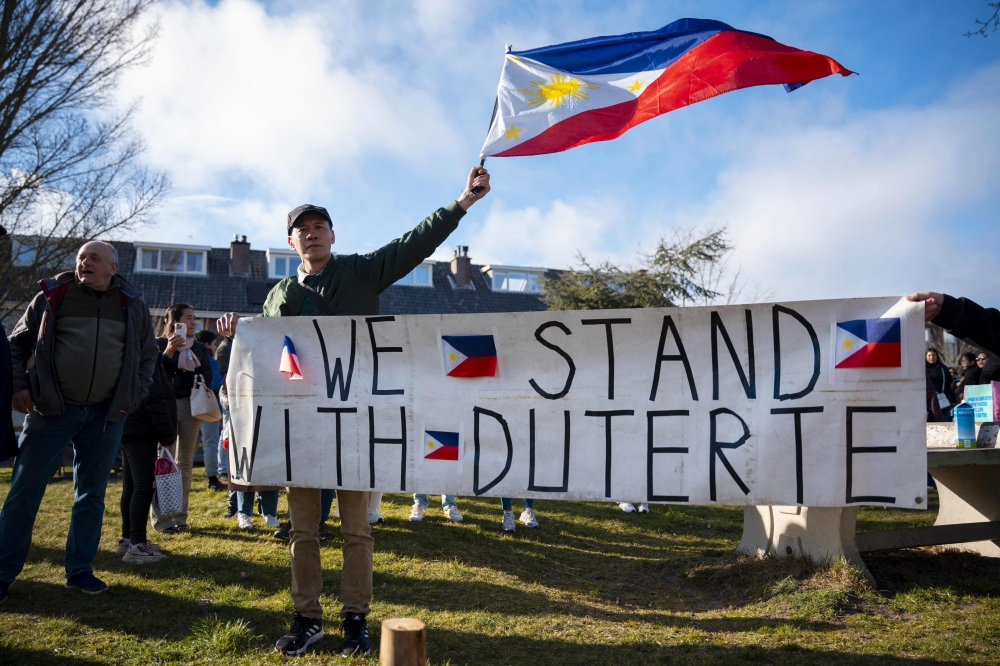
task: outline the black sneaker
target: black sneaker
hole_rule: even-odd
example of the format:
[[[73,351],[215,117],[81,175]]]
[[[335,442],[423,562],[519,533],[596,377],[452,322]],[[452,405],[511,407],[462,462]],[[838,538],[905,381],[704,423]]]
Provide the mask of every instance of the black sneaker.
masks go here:
[[[317,533],[318,539],[321,541],[325,541],[334,539],[334,534],[330,531],[325,523],[320,523]]]
[[[223,517],[226,518],[230,518],[235,516],[237,512],[237,496],[235,491],[229,491],[227,511],[225,513]]]
[[[320,620],[305,617],[295,613],[293,625],[289,632],[278,640],[275,645],[275,650],[288,655],[298,655],[304,653],[309,646],[323,638],[322,625]]]
[[[371,655],[371,645],[365,616],[360,614],[349,614],[342,621],[344,636],[340,653],[342,657],[367,656]]]
[[[277,530],[273,534],[274,538],[281,540],[285,542],[290,542],[290,532],[291,526],[290,521],[281,524]]]
[[[91,595],[97,595],[107,590],[108,586],[102,581],[94,576],[93,572],[88,570],[78,573],[67,579],[65,586],[67,588],[77,588],[86,594]]]
[[[209,476],[208,479],[208,488],[211,490],[218,491],[227,490],[227,484],[220,482],[217,476]]]
[[[13,581],[0,581],[0,604],[4,603],[8,598],[8,593],[11,586],[13,585]]]

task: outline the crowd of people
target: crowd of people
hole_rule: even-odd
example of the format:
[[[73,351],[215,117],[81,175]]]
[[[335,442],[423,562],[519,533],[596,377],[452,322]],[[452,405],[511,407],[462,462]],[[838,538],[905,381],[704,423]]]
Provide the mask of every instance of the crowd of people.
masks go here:
[[[940,351],[934,347],[928,347],[925,354],[925,363],[927,382],[927,421],[932,422],[951,421],[953,408],[964,401],[966,387],[976,385],[990,385],[992,381],[1000,381],[1000,357],[981,350],[977,353],[965,352],[960,355],[958,367],[949,366],[945,363]]]
[[[187,509],[196,445],[202,438],[208,488],[228,491],[225,511],[243,529],[253,529],[255,507],[276,537],[288,541],[294,614],[290,630],[277,641],[275,649],[289,655],[300,654],[323,637],[321,542],[332,537],[328,524],[335,499],[343,543],[340,607],[343,657],[371,653],[366,619],[372,598],[373,537],[370,525],[382,521],[380,493],[312,488],[286,488],[289,522],[278,523],[279,488],[239,485],[231,474],[226,484],[227,374],[238,315],[229,312],[216,322],[216,332],[196,331],[196,313],[190,305],[178,302],[167,308],[158,332],[140,293],[118,274],[119,259],[113,245],[95,240],[81,246],[74,269],[45,280],[9,336],[0,334],[10,353],[0,345],[0,399],[27,417],[16,441],[8,408],[0,428],[0,460],[14,455],[10,486],[0,514],[0,604],[6,600],[27,559],[36,517],[47,485],[62,462],[66,447],[72,445],[74,497],[64,561],[67,587],[95,596],[108,588],[92,571],[102,532],[106,489],[119,449],[122,455],[121,534],[116,547],[124,562],[138,564],[160,562],[168,555],[148,538],[148,527],[167,537],[189,530]],[[332,255],[333,221],[325,208],[304,204],[289,213],[286,227],[289,243],[302,259],[297,274],[278,283],[267,296],[262,316],[375,315],[379,310],[379,293],[417,267],[453,232],[469,207],[490,191],[488,173],[474,166],[460,198],[433,213],[410,232],[369,255]],[[986,349],[1000,350],[1000,313],[966,301],[928,292],[909,297],[926,303],[925,316]],[[927,386],[939,413],[948,410],[961,387],[989,380],[994,356],[965,357],[961,377],[944,366],[936,350],[927,350]],[[153,488],[159,450],[169,450],[182,476],[180,511],[160,512]],[[203,397],[205,386],[217,393],[222,421],[198,418],[191,392]],[[516,528],[513,499],[501,498],[501,529],[510,532]],[[518,520],[528,529],[540,526],[531,498],[523,499]],[[414,495],[409,520],[422,521],[430,504],[428,495]],[[464,520],[454,496],[441,497],[443,515],[453,522]],[[648,505],[619,504],[626,513],[648,513]]]

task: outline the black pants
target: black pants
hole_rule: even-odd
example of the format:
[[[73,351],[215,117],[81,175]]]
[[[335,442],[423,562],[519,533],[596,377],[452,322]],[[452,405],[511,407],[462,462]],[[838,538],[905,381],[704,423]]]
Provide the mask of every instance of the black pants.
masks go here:
[[[157,454],[157,440],[123,440],[121,443],[123,482],[120,506],[122,518],[122,538],[128,539],[133,543],[141,543],[146,541],[147,520],[153,496],[154,473]]]

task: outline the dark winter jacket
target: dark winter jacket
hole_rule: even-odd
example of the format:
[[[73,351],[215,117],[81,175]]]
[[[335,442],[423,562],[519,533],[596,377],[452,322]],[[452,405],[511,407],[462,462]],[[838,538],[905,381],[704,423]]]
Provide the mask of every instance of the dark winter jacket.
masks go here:
[[[0,323],[0,461],[3,461],[17,454],[18,444],[13,427],[12,416],[12,375],[10,357],[10,349],[3,326]]]
[[[1000,381],[1000,311],[993,308],[985,308],[966,298],[956,298],[946,295],[942,307],[932,322],[946,329],[953,335],[966,341],[990,353],[990,358],[982,368],[979,379],[979,384],[988,384],[992,381]]]
[[[156,341],[162,356],[162,365],[167,374],[171,377],[176,399],[190,397],[194,381],[195,373],[177,368],[177,360],[180,352],[175,353],[172,358],[164,353],[167,346],[167,340],[159,337]],[[213,377],[210,353],[205,345],[195,340],[192,345],[191,350],[201,363],[196,372],[202,374],[206,386],[211,386]]]
[[[55,351],[58,310],[67,291],[75,279],[73,272],[65,272],[55,277],[39,281],[42,290],[31,302],[9,337],[14,392],[30,388],[35,410],[44,416],[57,416],[63,414],[65,403],[57,373],[73,369],[57,368]],[[147,394],[156,362],[157,350],[149,312],[138,291],[122,278],[116,275],[113,280],[125,318],[124,348],[117,383],[110,399],[107,420],[113,422],[119,420],[138,407]],[[29,360],[33,358],[35,362],[29,370]]]
[[[1000,356],[1000,311],[992,308],[985,308],[966,298],[956,298],[946,295],[940,310],[933,320],[935,324],[949,331],[952,335],[965,340],[971,344],[987,351],[993,356]]]
[[[171,380],[158,361],[155,368],[153,380],[147,397],[141,404],[139,408],[129,415],[125,423],[122,436],[122,441],[144,441],[172,447],[177,438],[177,407]]]
[[[335,255],[318,274],[309,276],[306,284],[320,296],[326,307],[326,312],[319,311],[316,302],[307,296],[307,289],[299,284],[297,276],[285,278],[272,288],[263,307],[263,316],[370,315],[379,313],[379,294],[411,271],[435,251],[457,227],[465,211],[456,201],[431,214],[412,230],[375,251],[365,255]]]

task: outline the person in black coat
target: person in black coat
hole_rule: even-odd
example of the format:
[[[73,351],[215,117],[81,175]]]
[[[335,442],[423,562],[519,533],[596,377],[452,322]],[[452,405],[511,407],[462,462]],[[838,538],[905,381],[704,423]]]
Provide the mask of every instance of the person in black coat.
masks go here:
[[[949,415],[952,407],[956,402],[952,387],[951,377],[948,369],[941,360],[938,350],[933,347],[928,347],[925,356],[926,375],[938,398],[939,404],[946,420],[950,420]]]
[[[169,447],[175,443],[177,428],[177,418],[175,397],[171,382],[158,359],[148,396],[137,410],[129,415],[124,426],[121,443],[123,482],[120,506],[122,518],[122,534],[116,553],[123,555],[123,561],[127,563],[139,563],[156,562],[164,557],[157,546],[146,540],[146,520],[152,501],[154,490],[154,475],[158,446]]]
[[[172,452],[182,476],[182,513],[166,517],[153,514],[154,529],[170,534],[187,530],[187,510],[194,456],[202,421],[191,414],[190,398],[196,375],[201,375],[206,386],[212,386],[213,373],[209,349],[193,338],[197,322],[193,308],[186,304],[178,303],[168,307],[165,314],[163,336],[157,339],[162,355],[162,367],[171,378],[176,398],[177,420],[177,433],[176,448]]]

